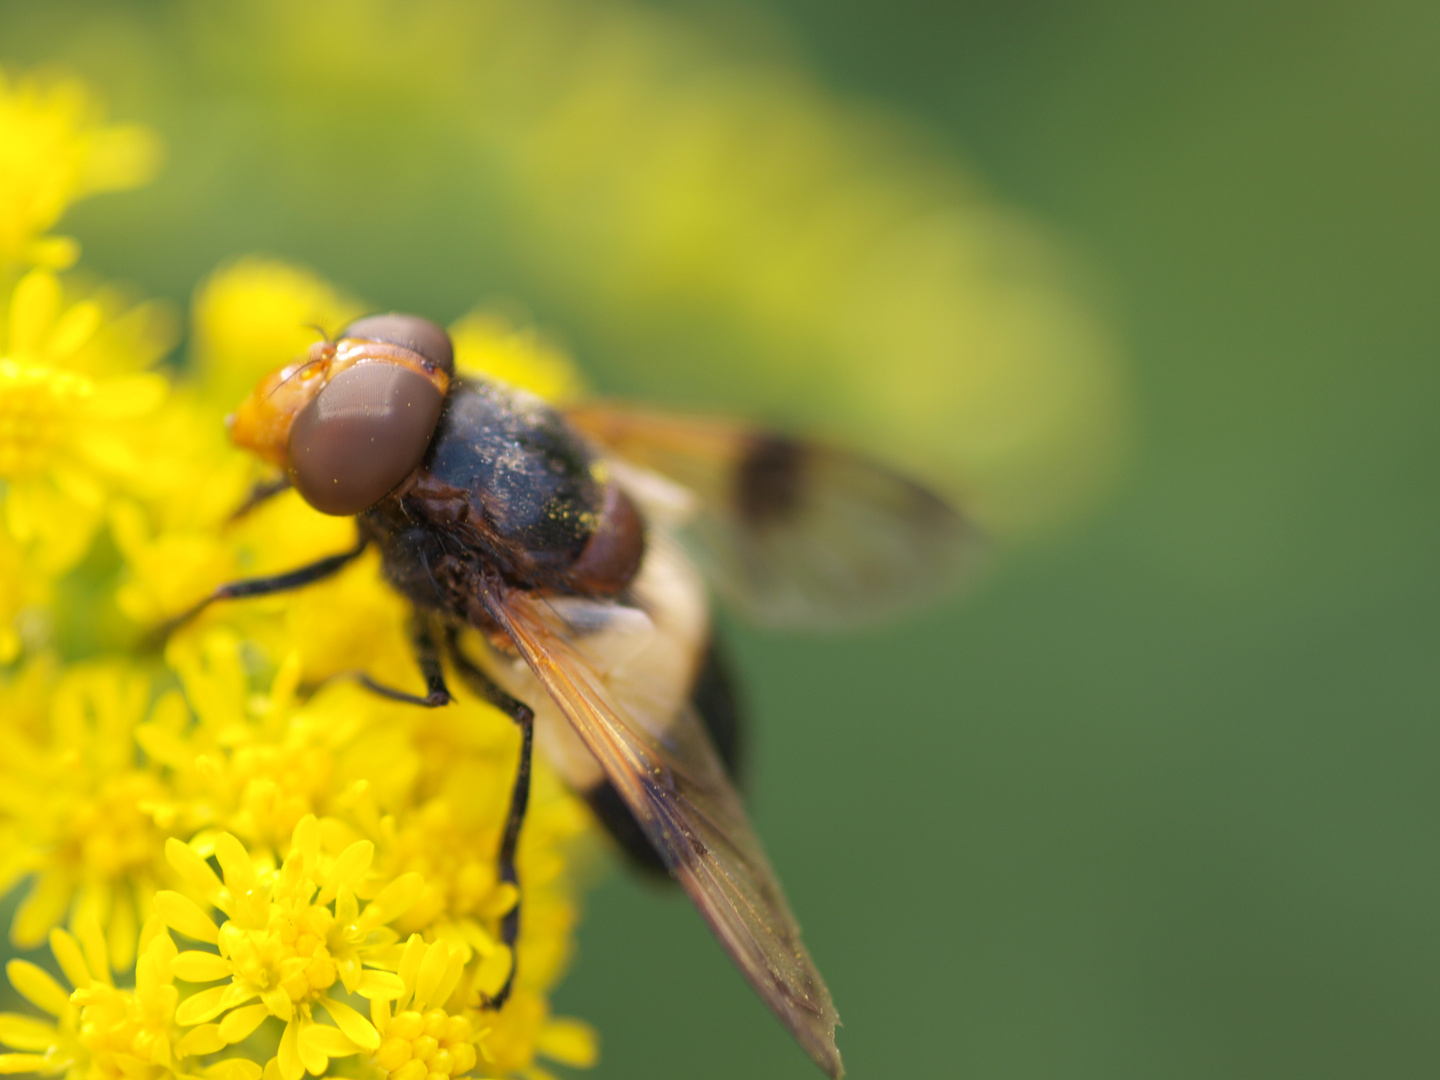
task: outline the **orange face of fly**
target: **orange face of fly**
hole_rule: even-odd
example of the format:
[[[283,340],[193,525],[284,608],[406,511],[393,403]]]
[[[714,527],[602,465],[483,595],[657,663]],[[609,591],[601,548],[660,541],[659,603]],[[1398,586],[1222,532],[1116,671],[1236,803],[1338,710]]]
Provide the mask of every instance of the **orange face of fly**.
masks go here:
[[[411,315],[379,315],[353,322],[335,342],[316,342],[304,358],[264,377],[228,421],[232,442],[285,469],[298,492],[317,510],[332,515],[354,515],[377,503],[420,464],[436,427],[453,375],[453,351],[447,334],[435,324]]]

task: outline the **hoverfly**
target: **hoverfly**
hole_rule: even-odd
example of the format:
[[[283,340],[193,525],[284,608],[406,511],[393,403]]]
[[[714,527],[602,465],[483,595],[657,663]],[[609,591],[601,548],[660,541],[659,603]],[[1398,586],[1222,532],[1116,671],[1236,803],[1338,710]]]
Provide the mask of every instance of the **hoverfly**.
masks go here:
[[[380,550],[385,576],[413,605],[412,637],[427,691],[422,697],[362,679],[387,697],[433,707],[451,701],[443,664],[520,725],[522,746],[498,860],[501,878],[518,884],[513,860],[528,798],[531,747],[534,740],[627,851],[677,879],[753,988],[821,1068],[837,1079],[844,1070],[833,1039],[837,1013],[732,783],[737,717],[713,647],[705,578],[748,615],[772,625],[848,623],[932,593],[960,564],[972,533],[955,509],[920,485],[859,457],[724,422],[684,420],[597,403],[561,411],[505,385],[457,374],[446,331],[419,316],[389,314],[363,318],[264,379],[228,420],[232,440],[285,472],[256,498],[291,487],[322,514],[355,516],[358,534],[354,548],[280,575],[223,584],[204,602],[291,590],[334,574],[371,545]],[[478,661],[460,647],[460,632],[478,629],[487,653]],[[514,947],[520,920],[519,903],[501,923],[502,940]],[[513,983],[517,956],[504,986],[488,1005],[502,1005]]]

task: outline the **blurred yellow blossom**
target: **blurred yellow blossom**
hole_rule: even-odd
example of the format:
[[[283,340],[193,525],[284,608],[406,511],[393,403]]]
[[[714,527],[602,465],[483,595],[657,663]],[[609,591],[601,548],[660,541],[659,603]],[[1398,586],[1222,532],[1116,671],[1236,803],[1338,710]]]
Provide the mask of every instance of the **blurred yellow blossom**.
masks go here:
[[[57,222],[68,205],[92,193],[136,186],[152,177],[159,162],[159,142],[150,131],[136,126],[102,126],[99,107],[84,85],[73,79],[12,78],[0,69],[0,267],[27,262],[62,268],[69,265],[79,253],[73,242],[58,238],[40,239]]]
[[[72,568],[89,548],[92,537],[119,495],[146,486],[148,464],[139,436],[153,420],[168,393],[165,378],[144,368],[163,355],[173,341],[173,330],[162,309],[146,304],[123,309],[116,297],[106,292],[71,300],[56,274],[39,268],[28,271],[0,301],[6,319],[0,325],[0,480],[6,485],[0,547],[14,567],[18,588],[0,590],[0,660],[13,659],[21,646],[16,620],[26,608],[46,601],[45,582]]]
[[[359,303],[306,269],[275,260],[250,257],[240,259],[211,276],[197,291],[193,313],[192,348],[205,386],[225,409],[231,407],[253,388],[256,381],[275,366],[277,358],[298,356],[322,334],[335,334],[348,322],[364,313]]]
[[[49,665],[42,660],[32,662],[33,673],[18,673],[10,689],[24,688],[43,697],[45,714],[22,726],[23,711],[10,715],[0,734],[4,749],[0,771],[5,829],[0,845],[5,873],[0,889],[8,890],[21,875],[34,875],[28,893],[16,912],[10,936],[19,947],[31,949],[43,941],[51,928],[71,914],[107,927],[110,953],[121,968],[132,964],[135,935],[148,910],[148,899],[163,876],[163,831],[155,822],[166,813],[167,791],[156,768],[136,761],[135,732],[149,708],[150,679],[135,667],[112,661],[70,665],[50,686],[44,681]]]
[[[537,335],[533,329],[518,329],[502,316],[491,312],[476,312],[464,317],[449,328],[455,349],[457,365],[461,370],[510,384],[552,401],[565,403],[583,394],[584,385],[572,363],[560,350]]]

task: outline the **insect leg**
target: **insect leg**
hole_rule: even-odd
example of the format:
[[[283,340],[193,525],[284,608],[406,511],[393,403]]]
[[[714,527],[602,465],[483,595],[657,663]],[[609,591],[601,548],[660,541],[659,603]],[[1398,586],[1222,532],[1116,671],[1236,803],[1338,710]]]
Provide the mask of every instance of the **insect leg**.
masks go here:
[[[456,630],[447,628],[447,647],[456,670],[474,692],[508,715],[521,729],[521,750],[508,813],[497,859],[500,880],[519,886],[515,860],[520,832],[528,804],[533,742],[533,712],[530,707],[508,695],[461,651]],[[517,897],[516,905],[502,918],[501,939],[511,952],[511,968],[504,984],[494,996],[484,996],[483,1005],[494,1010],[503,1006],[513,988],[518,962],[515,948],[520,926],[520,901]]]
[[[364,552],[368,541],[362,537],[351,550],[326,557],[288,572],[270,576],[244,579],[217,586],[211,594],[181,614],[161,625],[156,635],[160,640],[198,615],[214,601],[254,597],[289,591],[331,577]]]
[[[427,694],[422,697],[381,684],[362,672],[356,677],[362,686],[382,697],[400,702],[431,708],[448,705],[453,699],[445,682],[439,649],[436,643],[430,621],[417,612],[412,618],[410,636],[416,659],[426,683]]]
[[[265,481],[260,481],[255,484],[246,498],[230,515],[229,522],[236,522],[273,497],[289,489],[292,485],[288,474],[281,477]]]

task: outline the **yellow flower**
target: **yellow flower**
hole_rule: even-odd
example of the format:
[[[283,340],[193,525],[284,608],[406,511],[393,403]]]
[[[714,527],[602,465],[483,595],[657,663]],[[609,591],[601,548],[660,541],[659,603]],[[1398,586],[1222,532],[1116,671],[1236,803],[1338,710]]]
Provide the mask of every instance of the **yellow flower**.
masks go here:
[[[143,437],[145,426],[163,403],[168,385],[160,375],[142,370],[169,349],[172,331],[161,310],[149,304],[123,309],[115,298],[104,293],[67,301],[61,281],[51,272],[37,269],[27,273],[3,299],[6,317],[0,325],[0,479],[3,483],[0,552],[12,566],[11,580],[24,583],[20,588],[0,589],[0,661],[13,659],[22,644],[16,622],[25,610],[47,602],[50,582],[71,568],[84,556],[118,493],[144,489],[155,462]]]
[[[473,312],[449,327],[455,350],[456,366],[463,373],[470,373],[518,387],[553,402],[562,403],[572,400],[583,392],[584,383],[574,365],[564,353],[530,329],[518,329],[502,316],[492,312]]]
[[[463,980],[465,951],[443,940],[427,944],[417,935],[412,935],[406,944],[397,969],[406,989],[395,1001],[372,1000],[371,1016],[383,1042],[368,1061],[390,1080],[433,1080],[462,1075],[473,1069],[485,1076],[523,1075],[533,1080],[553,1080],[548,1072],[534,1062],[537,1056],[575,1068],[590,1068],[598,1060],[598,1039],[593,1029],[579,1020],[551,1017],[542,999],[521,989],[501,1015],[481,1012],[466,1004],[471,992]]]
[[[298,823],[322,805],[334,770],[333,751],[353,735],[354,725],[342,722],[327,727],[306,720],[295,701],[300,671],[295,655],[278,664],[265,691],[252,690],[252,673],[246,669],[245,642],[231,629],[219,625],[205,630],[174,635],[165,653],[185,692],[165,696],[157,705],[153,721],[137,732],[137,740],[150,758],[166,766],[178,802],[185,807],[184,833],[208,856],[217,834],[227,831],[238,835],[254,856],[274,863],[282,858]]]
[[[149,912],[149,898],[165,876],[163,845],[167,832],[155,821],[169,800],[164,782],[155,767],[137,764],[134,734],[149,710],[150,679],[133,667],[116,661],[73,665],[56,680],[47,679],[49,665],[38,660],[12,688],[25,687],[44,702],[43,714],[24,724],[24,712],[7,713],[0,729],[0,790],[5,794],[0,809],[6,828],[0,835],[0,853],[5,871],[0,889],[8,890],[21,874],[35,875],[28,894],[16,911],[10,937],[22,949],[40,945],[48,931],[69,913],[107,928],[110,954],[122,968],[132,963],[137,929]]]
[[[166,848],[172,864],[192,888],[229,917],[218,929],[201,907],[179,892],[165,891],[156,894],[156,912],[175,931],[217,947],[218,954],[194,950],[177,956],[173,969],[187,982],[222,982],[185,1000],[175,1015],[181,1025],[205,1025],[221,1016],[215,1031],[226,1046],[244,1040],[270,1015],[286,1024],[275,1059],[282,1080],[300,1080],[306,1071],[323,1074],[329,1059],[378,1048],[381,1040],[373,1024],[334,994],[356,994],[369,999],[393,999],[403,994],[403,982],[388,968],[398,935],[387,926],[412,905],[423,883],[418,875],[401,875],[361,909],[355,890],[370,868],[374,846],[358,840],[333,857],[322,854],[319,823],[309,815],[297,825],[291,847],[278,870],[256,862],[242,844],[227,832],[216,838],[214,850],[224,875],[223,883],[194,849],[173,839]],[[327,1013],[336,1026],[317,1024],[313,1011],[317,1007]]]
[[[388,1000],[374,1000],[371,1004],[371,1018],[382,1041],[369,1061],[388,1078],[396,1080],[434,1080],[467,1074],[477,1063],[476,1041],[487,1033],[483,1028],[478,1034],[468,1018],[446,1008],[460,980],[465,960],[464,952],[443,941],[427,944],[417,935],[412,935],[405,945],[397,970],[405,989],[392,1003]]]
[[[574,1068],[590,1068],[599,1058],[598,1038],[593,1028],[581,1021],[551,1016],[548,1003],[538,994],[518,990],[504,1011],[503,1023],[484,1032],[481,1044],[484,1074],[497,1077],[519,1074],[531,1080],[554,1080],[554,1076],[535,1061],[539,1057]]]
[[[24,1052],[0,1055],[0,1073],[31,1072],[45,1075],[64,1073],[73,1080],[109,1080],[121,1077],[148,1080],[206,1075],[221,1080],[258,1080],[260,1069],[254,1063],[235,1059],[199,1069],[191,1059],[215,1053],[224,1047],[212,1025],[184,1032],[175,1018],[180,995],[174,983],[177,948],[158,920],[150,920],[140,933],[134,988],[116,988],[104,938],[93,919],[84,922],[78,939],[59,929],[50,932],[51,952],[74,989],[70,994],[44,970],[24,960],[12,960],[6,968],[11,984],[34,1006],[55,1018],[52,1023],[17,1014],[0,1014],[0,1042]]]
[[[8,79],[0,69],[0,268],[15,262],[38,262],[50,265],[69,265],[77,253],[72,242],[37,242],[38,237],[56,224],[68,205],[92,193],[131,187],[144,182],[154,174],[160,158],[159,143],[147,129],[131,126],[101,126],[96,102],[83,85],[74,80]]]
[[[274,260],[245,257],[217,271],[196,292],[192,321],[193,357],[208,394],[224,409],[234,408],[260,377],[303,351],[323,333],[335,335],[344,325],[365,312],[361,305],[309,270]]]

